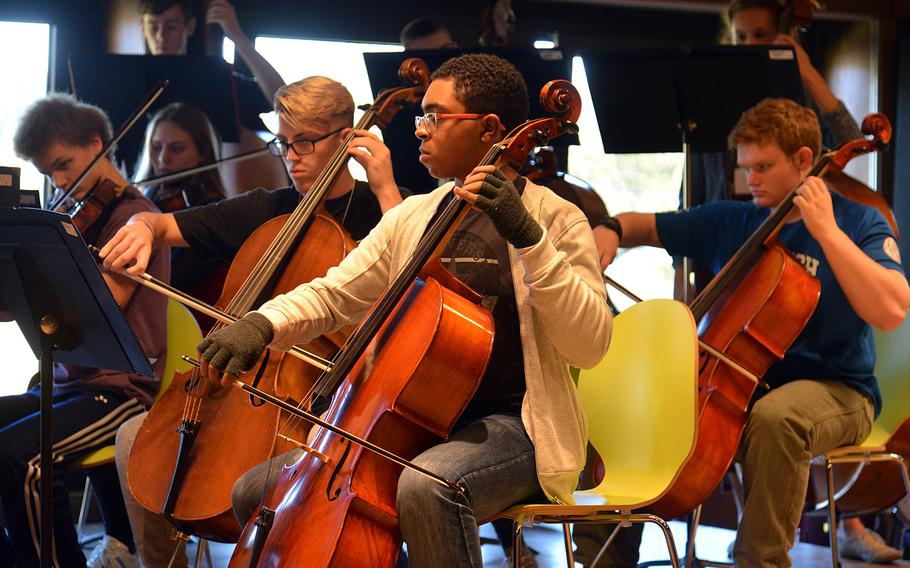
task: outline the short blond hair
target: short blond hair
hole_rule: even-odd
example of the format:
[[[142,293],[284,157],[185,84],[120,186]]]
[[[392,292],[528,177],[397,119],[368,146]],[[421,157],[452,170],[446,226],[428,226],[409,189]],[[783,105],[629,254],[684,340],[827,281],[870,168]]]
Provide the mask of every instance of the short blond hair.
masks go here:
[[[807,147],[813,152],[813,158],[818,158],[821,151],[821,128],[815,111],[787,99],[777,98],[767,98],[743,113],[728,137],[728,144],[731,149],[742,143],[754,143],[761,144],[775,141],[787,156],[792,156],[802,147]]]
[[[350,93],[342,84],[329,78],[321,76],[311,76],[290,84],[283,86],[276,91],[273,105],[276,113],[293,126],[298,127],[303,121],[329,129],[342,121],[344,126],[353,126],[354,102]]]

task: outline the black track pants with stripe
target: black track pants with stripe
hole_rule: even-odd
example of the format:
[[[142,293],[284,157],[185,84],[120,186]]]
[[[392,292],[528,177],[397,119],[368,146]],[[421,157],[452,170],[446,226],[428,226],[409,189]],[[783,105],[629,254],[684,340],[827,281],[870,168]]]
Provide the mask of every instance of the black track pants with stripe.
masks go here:
[[[8,536],[0,529],[0,566],[13,563],[15,558],[23,567],[38,566],[40,545],[40,504],[39,493],[40,471],[39,456],[40,444],[39,391],[34,389],[20,395],[0,397],[0,492]],[[65,568],[85,566],[85,559],[77,538],[68,496],[62,480],[63,472],[73,460],[106,445],[112,444],[119,425],[145,409],[136,399],[117,392],[97,390],[81,390],[57,393],[54,397],[53,424],[54,493],[53,500],[54,520],[53,565]]]

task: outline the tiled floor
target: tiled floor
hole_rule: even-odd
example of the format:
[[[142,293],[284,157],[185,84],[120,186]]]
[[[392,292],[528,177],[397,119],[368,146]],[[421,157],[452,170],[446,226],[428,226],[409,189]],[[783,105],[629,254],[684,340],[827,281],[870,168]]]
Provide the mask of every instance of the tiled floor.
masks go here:
[[[539,568],[563,568],[566,563],[561,529],[554,526],[535,526],[525,530],[526,543],[538,552],[537,563]],[[718,561],[726,560],[726,550],[734,535],[732,531],[710,527],[701,527],[697,539],[697,553],[700,558]],[[831,566],[829,548],[799,542],[791,552],[794,568],[822,568]],[[657,528],[649,526],[644,531],[640,562],[663,559],[668,557],[663,537]],[[227,566],[233,546],[214,542],[210,547],[213,568],[219,568]],[[500,545],[483,545],[484,568],[498,568],[503,566],[504,557]],[[677,545],[681,550],[685,542],[685,523],[672,521],[671,526]],[[858,562],[843,561],[842,568],[868,568],[883,566]],[[484,537],[495,538],[495,534],[489,526],[483,526],[480,533]],[[901,561],[888,566],[910,568],[910,561]],[[190,558],[194,558],[196,545],[191,543]],[[91,526],[90,531],[97,528]]]

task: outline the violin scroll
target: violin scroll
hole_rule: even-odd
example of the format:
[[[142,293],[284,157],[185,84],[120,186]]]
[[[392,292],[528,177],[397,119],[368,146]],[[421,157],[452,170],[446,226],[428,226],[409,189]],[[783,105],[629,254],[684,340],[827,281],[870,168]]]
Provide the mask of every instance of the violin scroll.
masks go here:
[[[545,84],[540,93],[540,102],[544,109],[548,112],[559,114],[563,119],[574,123],[578,120],[581,110],[581,98],[575,87],[569,81],[563,80],[552,80]]]
[[[419,105],[429,83],[430,77],[429,69],[425,62],[418,58],[408,58],[399,66],[399,79],[413,86],[392,88],[381,92],[370,108],[375,116],[374,122],[382,128],[386,128],[398,111],[407,106],[415,106]]]
[[[892,132],[892,127],[888,118],[883,113],[871,113],[865,117],[862,123],[862,130],[864,134],[873,136],[871,140],[866,138],[847,142],[835,149],[831,158],[832,164],[842,170],[852,158],[865,154],[886,149],[890,143]]]
[[[869,135],[873,135],[873,142],[876,143],[877,147],[881,148],[890,144],[892,133],[892,126],[887,116],[881,113],[870,113],[864,118],[861,128],[863,133]]]
[[[543,107],[549,112],[557,113],[557,116],[527,121],[514,129],[502,143],[501,161],[517,170],[525,161],[534,148],[547,145],[549,140],[566,133],[575,133],[578,129],[575,123],[580,116],[581,108],[581,98],[574,86],[567,80],[555,80],[549,82],[541,89],[540,100]]]
[[[401,82],[406,84],[427,86],[429,82],[430,72],[426,63],[421,58],[408,58],[401,63],[398,73],[398,77]]]

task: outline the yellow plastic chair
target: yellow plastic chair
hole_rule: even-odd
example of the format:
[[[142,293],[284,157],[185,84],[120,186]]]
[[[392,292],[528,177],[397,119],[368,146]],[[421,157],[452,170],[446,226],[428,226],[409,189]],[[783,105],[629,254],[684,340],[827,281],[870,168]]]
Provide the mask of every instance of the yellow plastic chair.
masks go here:
[[[840,447],[824,455],[828,501],[824,505],[834,503],[828,507],[829,535],[833,567],[838,567],[838,550],[836,524],[836,509],[840,506],[842,514],[853,516],[886,509],[894,505],[905,495],[910,495],[910,476],[904,457],[910,454],[910,353],[907,348],[910,343],[910,317],[891,333],[874,330],[877,354],[875,372],[884,402],[882,412],[874,423],[870,435],[861,445]],[[863,464],[851,486],[836,495],[834,487],[834,464]]]
[[[189,370],[193,366],[181,359],[181,355],[193,355],[197,344],[203,339],[197,322],[188,309],[174,300],[169,299],[167,305],[167,351],[165,368],[156,400],[163,394],[170,384],[175,373]],[[69,469],[85,469],[102,466],[114,462],[115,447],[113,443],[96,450],[72,462]],[[82,544],[101,538],[102,534],[84,536],[84,527],[92,494],[91,482],[87,476],[77,524],[77,533]]]
[[[590,441],[603,459],[606,476],[596,488],[574,492],[575,505],[551,504],[529,504],[516,506],[497,516],[510,518],[514,521],[513,551],[521,550],[522,527],[535,523],[558,523],[563,525],[568,566],[574,566],[569,523],[619,522],[604,547],[609,546],[620,528],[634,522],[657,524],[663,532],[673,566],[679,567],[674,540],[666,522],[654,515],[633,512],[653,503],[666,492],[691,454],[695,444],[697,421],[697,341],[695,324],[690,311],[684,304],[670,300],[650,300],[635,305],[618,315],[614,321],[613,338],[606,357],[593,369],[581,372],[578,384],[581,400],[590,424]],[[519,568],[521,555],[514,554],[514,566]]]

